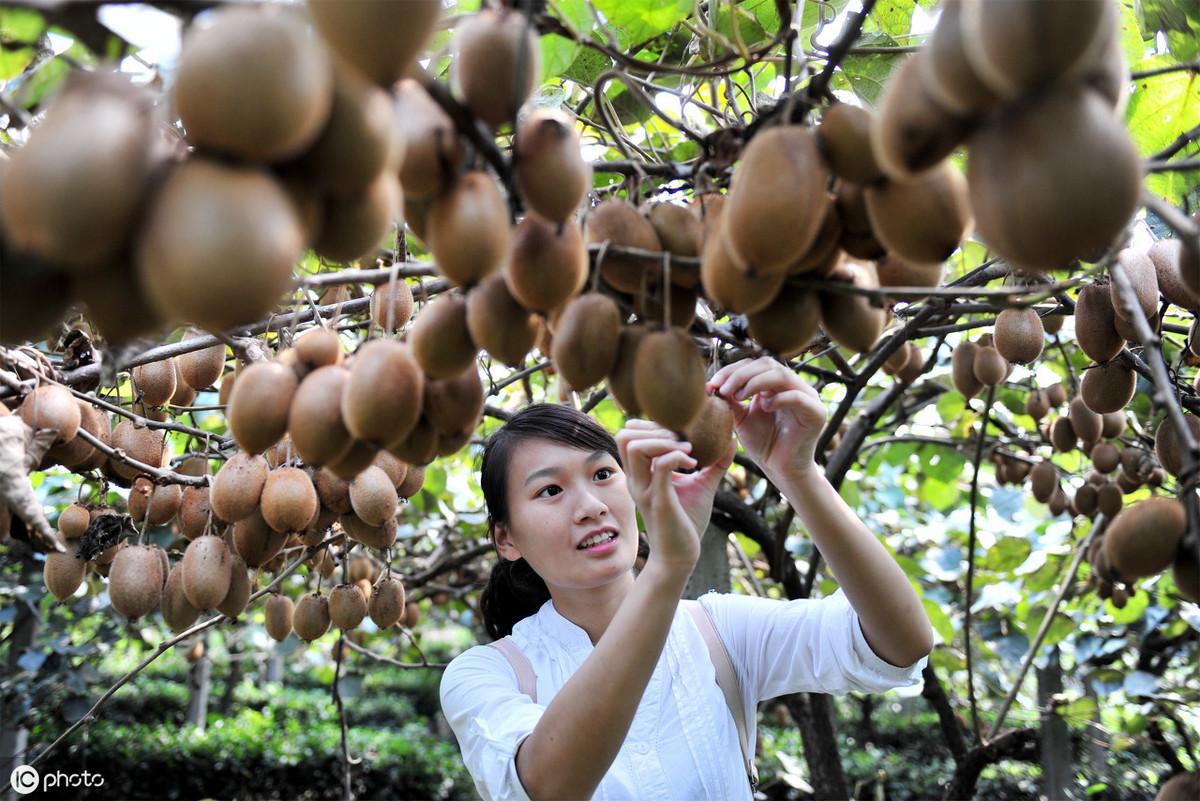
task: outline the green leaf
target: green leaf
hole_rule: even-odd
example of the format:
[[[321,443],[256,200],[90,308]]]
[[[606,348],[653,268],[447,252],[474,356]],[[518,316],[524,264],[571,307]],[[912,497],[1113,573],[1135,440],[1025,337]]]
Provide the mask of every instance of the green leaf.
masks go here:
[[[27,44],[36,44],[47,26],[40,14],[33,10],[16,8],[0,8],[0,43]]]
[[[929,503],[936,509],[943,512],[947,511],[958,503],[961,493],[957,486],[931,478],[927,478],[919,485],[918,492],[919,499]]]
[[[1098,707],[1095,699],[1088,696],[1083,696],[1063,706],[1058,709],[1059,715],[1072,725],[1082,725],[1092,721],[1096,714]]]
[[[928,444],[921,449],[922,467],[926,475],[943,482],[951,483],[962,475],[966,460],[957,450],[944,446]]]
[[[936,401],[936,408],[943,421],[948,423],[957,420],[966,408],[966,403],[964,398],[961,393],[955,392],[947,392],[941,394]]]
[[[1027,559],[1032,550],[1032,545],[1024,538],[1010,536],[999,539],[987,552],[984,562],[985,568],[1001,573],[1006,573],[1016,568]]]
[[[552,34],[540,36],[539,42],[542,60],[542,70],[541,81],[553,80],[563,74],[573,63],[579,53],[580,46],[577,42]]]
[[[1129,624],[1139,619],[1148,607],[1150,600],[1149,593],[1143,590],[1129,597],[1123,609],[1117,609],[1110,599],[1104,602],[1106,613],[1112,616],[1114,622],[1118,624]]]
[[[954,639],[954,628],[950,618],[940,604],[928,598],[922,598],[922,604],[931,624],[945,643],[952,643]]]
[[[915,0],[883,0],[874,6],[864,26],[864,31],[879,31],[894,37],[907,35],[910,31],[912,26],[912,18],[916,5]]]
[[[15,48],[11,49],[0,46],[0,82],[9,80],[21,74],[32,61],[35,55],[35,49],[28,47]]]
[[[1126,115],[1127,126],[1140,153],[1147,157],[1166,147],[1182,132],[1200,125],[1200,80],[1186,70],[1141,79],[1137,83],[1131,95]],[[1136,71],[1174,64],[1175,58],[1156,56],[1142,60],[1135,67]]]
[[[841,69],[854,93],[868,105],[876,106],[891,73],[902,57],[897,54],[883,53],[885,54],[849,55],[842,60]],[[898,42],[890,36],[879,34],[861,36],[860,44],[864,46],[898,46]]]
[[[594,0],[594,5],[610,23],[628,35],[631,45],[636,45],[668,31],[676,24],[691,14],[693,9],[693,0],[666,0],[662,2],[647,0],[634,1],[630,0]]]
[[[564,77],[582,84],[590,85],[594,83],[597,77],[612,66],[612,62],[605,54],[590,48],[580,48],[571,64],[560,74]]]

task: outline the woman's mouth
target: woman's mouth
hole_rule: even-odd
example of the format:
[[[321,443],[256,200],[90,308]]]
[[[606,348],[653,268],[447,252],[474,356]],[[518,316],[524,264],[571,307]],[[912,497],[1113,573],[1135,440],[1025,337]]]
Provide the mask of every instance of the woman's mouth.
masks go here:
[[[584,540],[576,549],[592,554],[601,554],[608,553],[615,550],[618,537],[618,532],[612,529],[607,529],[596,534]]]

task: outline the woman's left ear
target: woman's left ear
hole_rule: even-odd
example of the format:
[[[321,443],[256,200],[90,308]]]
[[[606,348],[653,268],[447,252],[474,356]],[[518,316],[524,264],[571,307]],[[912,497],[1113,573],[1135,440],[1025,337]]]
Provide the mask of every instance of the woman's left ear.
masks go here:
[[[512,561],[522,558],[522,555],[512,540],[509,530],[502,524],[496,521],[493,528],[493,539],[497,550],[503,558]]]

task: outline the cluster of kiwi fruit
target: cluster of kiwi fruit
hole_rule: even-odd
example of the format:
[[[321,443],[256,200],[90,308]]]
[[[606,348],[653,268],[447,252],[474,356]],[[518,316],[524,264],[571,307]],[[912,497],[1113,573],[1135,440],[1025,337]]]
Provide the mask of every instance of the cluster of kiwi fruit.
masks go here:
[[[880,163],[892,173],[918,172],[964,143],[968,152],[967,181],[977,232],[993,251],[1020,269],[1035,272],[1070,268],[1078,260],[1096,261],[1110,249],[1137,209],[1142,173],[1141,161],[1122,120],[1130,79],[1120,40],[1120,9],[1116,0],[1081,0],[1069,3],[997,3],[986,0],[944,0],[939,20],[925,47],[894,71],[881,101],[882,137],[889,140]]]

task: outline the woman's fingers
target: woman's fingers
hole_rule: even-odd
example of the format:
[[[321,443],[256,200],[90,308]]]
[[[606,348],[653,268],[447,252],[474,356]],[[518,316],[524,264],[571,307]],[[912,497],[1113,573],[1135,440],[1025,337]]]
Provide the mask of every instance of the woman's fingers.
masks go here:
[[[707,389],[713,389],[718,388],[737,372],[757,363],[771,360],[766,357],[760,357],[756,359],[745,358],[720,368],[706,383]]]
[[[679,451],[673,451],[655,457],[651,463],[652,479],[651,477],[653,495],[657,499],[663,498],[672,485],[672,473],[676,470],[694,468],[697,463],[695,459]]]
[[[715,387],[717,392],[721,395],[732,398],[736,397],[744,385],[755,377],[779,367],[778,363],[766,357],[762,357],[751,361],[738,362],[739,367],[726,376],[720,383],[716,383],[716,374],[714,380],[709,382],[708,386]]]
[[[692,448],[691,443],[678,441],[673,439],[652,437],[633,440],[627,444],[628,462],[628,473],[634,481],[636,486],[645,487],[651,482],[651,464],[655,459],[664,455],[674,453],[686,459],[691,459],[687,454]]]

